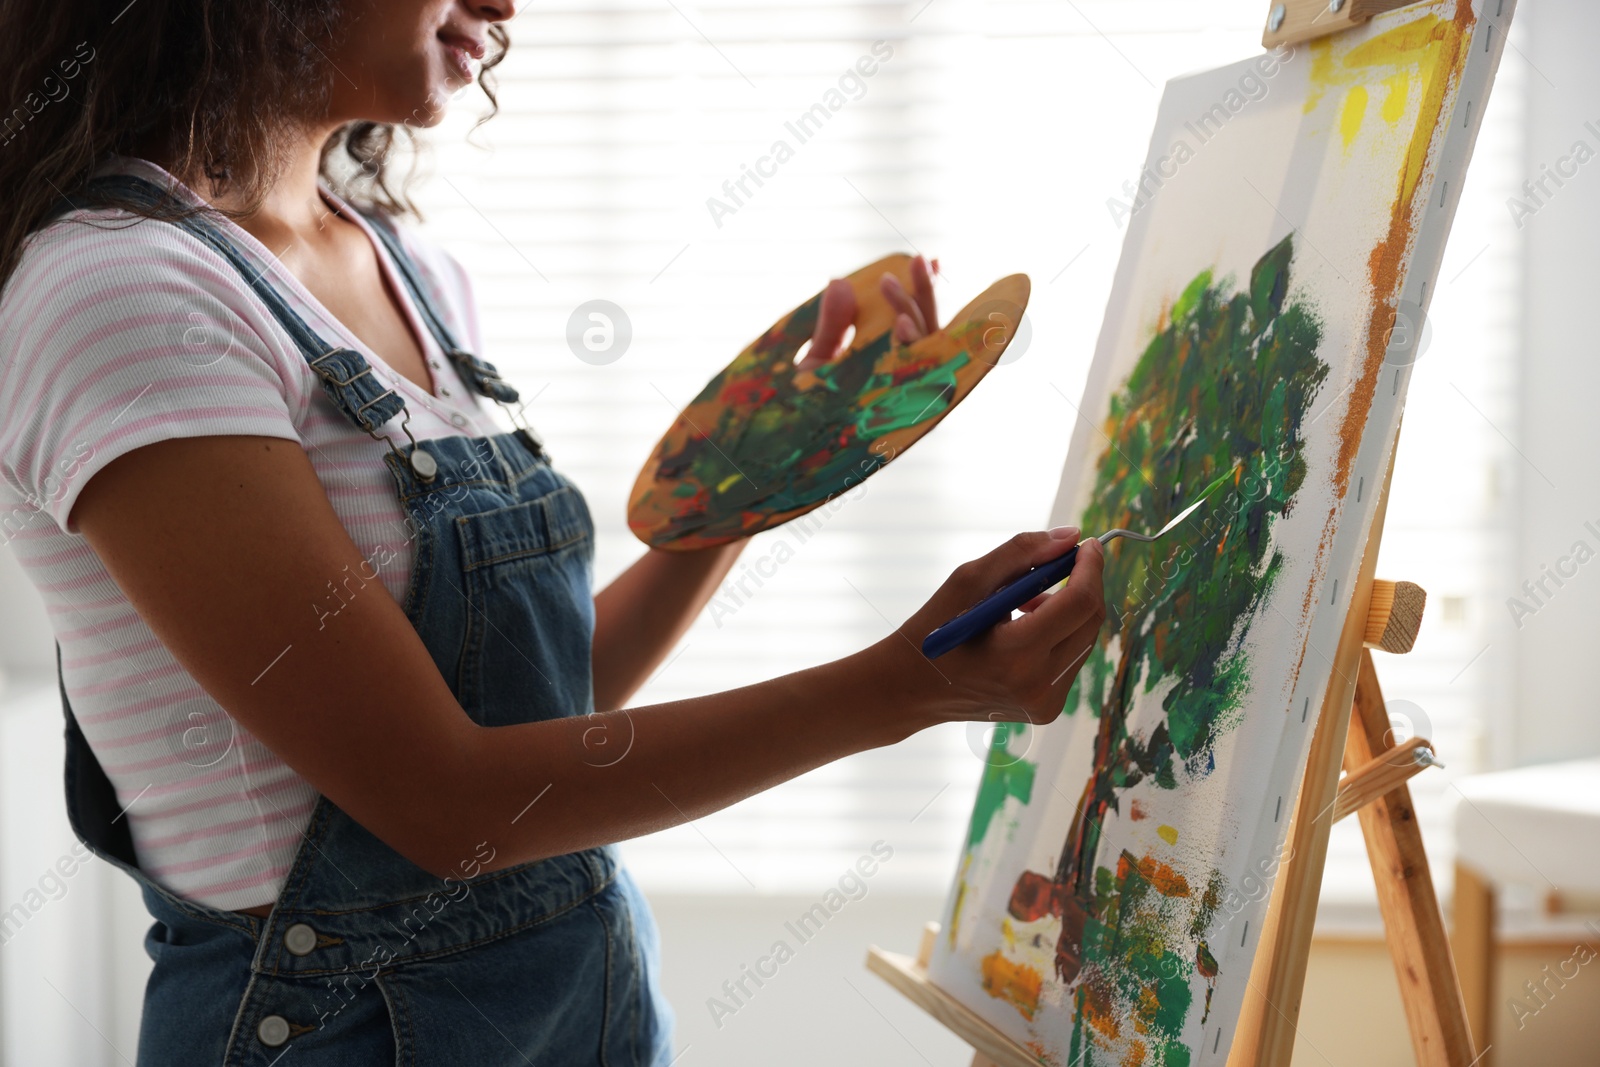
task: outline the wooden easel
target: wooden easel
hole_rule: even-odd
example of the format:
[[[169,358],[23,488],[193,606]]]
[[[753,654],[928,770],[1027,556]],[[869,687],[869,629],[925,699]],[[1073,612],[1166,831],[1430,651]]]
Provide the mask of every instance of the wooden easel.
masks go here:
[[[1320,714],[1289,835],[1290,857],[1275,883],[1228,1061],[1229,1067],[1287,1067],[1292,1056],[1331,824],[1358,812],[1417,1062],[1420,1067],[1482,1067],[1406,781],[1435,762],[1431,743],[1419,737],[1394,746],[1371,649],[1397,654],[1411,650],[1420,625],[1426,594],[1415,584],[1373,578],[1393,468],[1392,452],[1350,609],[1333,660],[1333,672]],[[866,966],[976,1048],[973,1067],[1039,1067],[1040,1059],[928,980],[928,965],[939,924],[926,925],[916,958],[870,948]],[[1269,47],[1308,40],[1347,28],[1413,0],[1272,0],[1263,44]]]

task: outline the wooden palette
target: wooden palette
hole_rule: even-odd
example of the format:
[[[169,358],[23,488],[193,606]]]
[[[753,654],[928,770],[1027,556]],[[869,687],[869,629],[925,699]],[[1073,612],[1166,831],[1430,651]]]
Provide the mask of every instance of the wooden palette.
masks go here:
[[[883,273],[892,273],[911,292],[910,257],[900,253],[868,265],[848,277],[857,298],[856,334],[848,351],[829,364],[798,371],[794,358],[813,333],[823,296],[820,292],[779,320],[710,381],[667,431],[638,477],[630,498],[629,525],[637,537],[653,547],[687,551],[720,544],[788,522],[850,489],[900,455],[959,403],[998,361],[1018,329],[1031,289],[1026,274],[1002,278],[951,318],[949,326],[907,346],[891,338],[896,313],[878,289]]]

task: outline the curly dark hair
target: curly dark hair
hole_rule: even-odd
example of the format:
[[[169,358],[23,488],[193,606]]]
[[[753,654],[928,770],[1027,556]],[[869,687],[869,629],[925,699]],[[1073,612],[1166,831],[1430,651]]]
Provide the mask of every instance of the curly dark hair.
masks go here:
[[[332,72],[324,51],[343,33],[347,4],[336,0],[11,0],[0,7],[0,261],[0,286],[14,272],[26,238],[61,196],[80,190],[95,167],[109,154],[151,155],[180,177],[205,176],[244,206],[224,213],[237,217],[253,212],[274,183],[296,123],[324,112]],[[322,148],[321,172],[332,187],[356,205],[389,215],[416,215],[406,190],[410,174],[392,174],[393,148],[410,128],[371,122],[351,122],[338,129]],[[489,29],[495,47],[483,62],[478,82],[492,104],[486,120],[497,110],[492,70],[504,58],[509,41],[502,25]],[[173,218],[186,211],[127,206],[128,210],[147,217]]]

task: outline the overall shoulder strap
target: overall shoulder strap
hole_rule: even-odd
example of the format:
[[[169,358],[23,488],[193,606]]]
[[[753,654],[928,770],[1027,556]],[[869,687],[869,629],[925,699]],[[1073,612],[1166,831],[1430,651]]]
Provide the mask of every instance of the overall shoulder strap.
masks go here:
[[[272,284],[228,237],[201,212],[169,220],[201,241],[230,263],[291,337],[330,398],[350,421],[375,438],[377,429],[405,411],[405,404],[396,391],[383,387],[360,352],[326,343],[288,304]],[[74,209],[104,207],[109,200],[158,207],[172,203],[173,194],[152,181],[132,175],[111,175],[92,180],[81,193],[63,198],[53,207],[50,218]]]
[[[436,306],[427,294],[415,264],[406,252],[392,221],[377,212],[362,211],[363,216],[382,240],[415,303],[439,346],[452,361],[463,380],[479,394],[503,403],[511,403],[520,399],[517,390],[502,379],[494,365],[462,349],[446,325]]]

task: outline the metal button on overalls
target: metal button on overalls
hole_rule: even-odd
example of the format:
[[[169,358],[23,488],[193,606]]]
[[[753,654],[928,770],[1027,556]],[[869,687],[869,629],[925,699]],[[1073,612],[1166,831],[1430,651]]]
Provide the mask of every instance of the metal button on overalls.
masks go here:
[[[290,1034],[290,1028],[286,1019],[278,1015],[270,1015],[261,1020],[257,1028],[257,1037],[262,1044],[272,1048],[280,1047],[288,1041]]]
[[[285,931],[284,940],[284,945],[289,952],[297,956],[305,956],[312,952],[317,946],[317,934],[312,927],[304,923],[297,923],[292,925]]]

